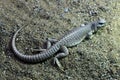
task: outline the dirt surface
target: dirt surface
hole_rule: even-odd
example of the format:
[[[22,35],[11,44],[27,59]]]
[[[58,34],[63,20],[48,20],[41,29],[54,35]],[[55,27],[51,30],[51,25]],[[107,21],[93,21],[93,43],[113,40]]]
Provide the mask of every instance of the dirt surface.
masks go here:
[[[120,0],[0,0],[0,46],[1,44],[0,51],[0,80],[120,80],[120,25]],[[67,31],[71,29],[80,25],[81,24],[93,21],[99,18],[100,17],[106,19],[107,22],[104,28],[100,29],[94,36],[92,39],[81,42],[81,44],[75,47],[69,49],[70,54],[65,58],[61,59],[60,61],[64,68],[64,73],[51,64],[52,58],[44,62],[36,64],[27,64],[20,61],[16,58],[11,50],[10,46],[10,42],[13,35],[20,27],[25,26],[27,26],[21,30],[16,40],[16,45],[20,52],[27,54],[36,54],[31,52],[32,47],[33,48],[40,48],[43,44],[44,40],[48,37],[53,38],[57,38],[57,39]]]

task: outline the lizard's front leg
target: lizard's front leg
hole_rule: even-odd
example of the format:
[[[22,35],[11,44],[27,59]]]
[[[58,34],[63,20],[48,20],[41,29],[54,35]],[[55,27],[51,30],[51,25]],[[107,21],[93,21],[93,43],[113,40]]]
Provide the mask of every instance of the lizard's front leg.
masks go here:
[[[93,31],[92,31],[88,33],[86,37],[86,39],[92,39],[93,35]]]
[[[61,46],[60,51],[62,51],[62,52],[57,54],[54,58],[54,64],[56,64],[61,70],[62,68],[62,66],[58,59],[65,57],[69,54],[69,52],[66,46]]]

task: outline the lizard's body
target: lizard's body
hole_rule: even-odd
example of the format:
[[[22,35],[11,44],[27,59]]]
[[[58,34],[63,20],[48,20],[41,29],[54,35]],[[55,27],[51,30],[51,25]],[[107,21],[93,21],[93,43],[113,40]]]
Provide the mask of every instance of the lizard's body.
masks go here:
[[[21,29],[18,30],[14,35],[12,41],[12,48],[14,52],[14,53],[17,57],[23,61],[28,62],[34,63],[42,61],[47,59],[51,57],[58,51],[62,48],[64,52],[65,53],[59,54],[57,54],[56,58],[60,58],[64,56],[68,55],[68,51],[66,47],[68,47],[76,45],[80,43],[85,37],[90,36],[93,31],[95,31],[100,27],[104,25],[105,21],[104,19],[99,19],[99,20],[92,22],[80,27],[74,29],[69,32],[67,33],[69,34],[64,35],[62,38],[49,48],[45,51],[42,52],[38,54],[32,55],[27,55],[20,53],[17,49],[15,45],[15,40],[16,36]]]

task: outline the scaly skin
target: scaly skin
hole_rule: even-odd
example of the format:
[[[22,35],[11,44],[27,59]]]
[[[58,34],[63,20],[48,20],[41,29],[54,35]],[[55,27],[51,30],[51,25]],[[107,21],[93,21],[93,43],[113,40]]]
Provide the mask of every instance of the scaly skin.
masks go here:
[[[21,60],[25,62],[34,63],[43,61],[51,57],[63,46],[68,47],[76,45],[80,43],[85,37],[90,36],[91,36],[91,33],[95,31],[101,27],[105,24],[105,20],[103,19],[99,19],[99,20],[89,23],[83,26],[81,26],[72,30],[65,35],[57,42],[55,44],[45,51],[40,53],[41,54],[30,55],[26,55],[22,53],[19,52],[16,47],[15,42],[16,36],[18,33],[22,28],[19,29],[14,35],[12,41],[12,48],[14,52],[15,55]]]

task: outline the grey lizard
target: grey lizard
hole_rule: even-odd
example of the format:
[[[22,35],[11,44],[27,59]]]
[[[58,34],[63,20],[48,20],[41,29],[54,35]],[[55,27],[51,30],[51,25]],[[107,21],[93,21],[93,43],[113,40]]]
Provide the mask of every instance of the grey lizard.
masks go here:
[[[38,53],[40,54],[28,55],[24,54],[18,51],[17,47],[16,49],[15,40],[18,33],[22,28],[21,28],[17,31],[16,32],[13,36],[12,41],[12,48],[14,52],[15,56],[16,56],[21,60],[25,62],[34,63],[43,61],[49,59],[47,58],[51,58],[53,55],[57,54],[56,55],[54,58],[54,64],[56,63],[60,68],[61,66],[61,65],[58,59],[66,56],[70,53],[69,52],[67,48],[68,47],[74,46],[78,44],[86,37],[90,37],[94,31],[96,31],[103,26],[104,26],[105,22],[106,23],[105,19],[101,19],[101,18],[97,20],[89,23],[85,25],[81,25],[80,27],[75,28],[71,30],[66,34],[58,40],[54,39],[52,39],[48,38],[48,42],[46,43],[48,43],[47,48],[46,50],[42,49],[44,50],[41,49],[42,52]],[[63,52],[56,54],[58,51],[60,50]],[[53,43],[56,43],[51,46],[51,43],[55,42]]]

